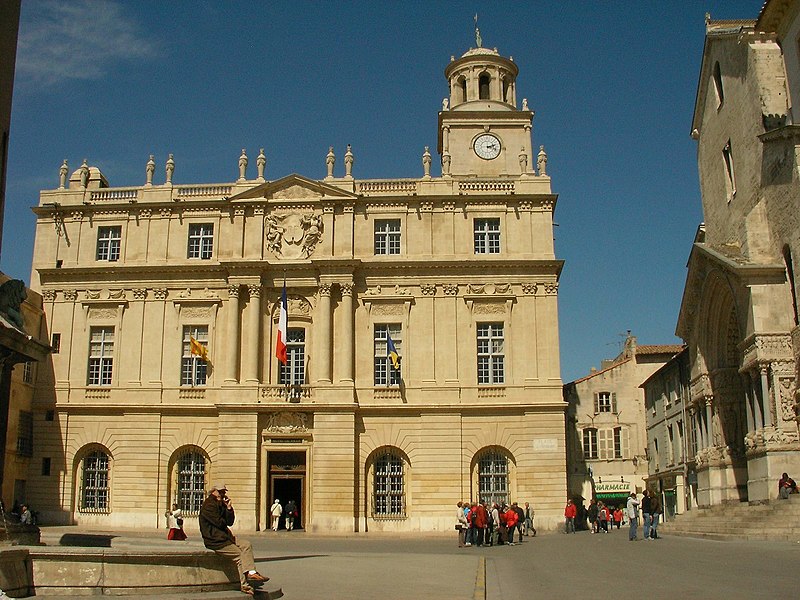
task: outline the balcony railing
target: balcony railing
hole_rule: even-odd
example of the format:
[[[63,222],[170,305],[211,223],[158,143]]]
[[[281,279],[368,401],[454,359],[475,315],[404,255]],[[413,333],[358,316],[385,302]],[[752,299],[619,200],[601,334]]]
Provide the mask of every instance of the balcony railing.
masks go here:
[[[138,189],[105,189],[97,191],[91,191],[91,201],[126,201],[135,200],[138,195]]]
[[[363,181],[358,183],[358,190],[360,194],[367,195],[394,194],[413,194],[417,192],[417,182],[413,180],[390,180],[388,181]]]
[[[311,385],[292,385],[288,386],[282,385],[275,385],[271,386],[262,386],[260,389],[260,396],[263,400],[276,401],[282,401],[296,403],[309,400],[313,397]]]
[[[230,195],[232,191],[232,185],[219,185],[197,185],[181,186],[177,188],[176,197],[182,198],[185,197],[225,197]]]

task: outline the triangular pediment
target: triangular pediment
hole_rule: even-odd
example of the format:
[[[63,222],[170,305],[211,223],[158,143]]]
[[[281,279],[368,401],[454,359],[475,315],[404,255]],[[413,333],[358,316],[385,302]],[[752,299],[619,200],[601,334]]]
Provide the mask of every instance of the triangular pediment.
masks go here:
[[[231,201],[254,199],[301,201],[311,201],[341,199],[348,199],[355,200],[358,196],[346,190],[319,181],[306,178],[297,174],[292,174],[277,180],[263,183],[240,193],[230,198]]]

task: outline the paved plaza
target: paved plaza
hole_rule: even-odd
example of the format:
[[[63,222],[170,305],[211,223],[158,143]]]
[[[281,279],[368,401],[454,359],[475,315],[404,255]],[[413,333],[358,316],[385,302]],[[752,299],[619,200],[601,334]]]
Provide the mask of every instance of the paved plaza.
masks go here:
[[[800,542],[718,541],[672,536],[653,541],[628,542],[626,528],[609,534],[544,534],[513,546],[457,548],[456,535],[378,535],[322,536],[301,532],[269,532],[246,535],[253,543],[259,569],[282,588],[286,600],[347,600],[362,599],[399,600],[514,600],[532,598],[552,599],[586,597],[601,599],[626,597],[698,599],[776,598],[795,595],[797,566],[800,562]],[[161,531],[150,534],[142,532],[120,532],[114,547],[161,548],[168,544],[183,544],[191,548],[203,547],[197,535],[185,542],[166,542]],[[74,528],[44,528],[42,537],[49,545]],[[219,594],[196,594],[211,600]]]

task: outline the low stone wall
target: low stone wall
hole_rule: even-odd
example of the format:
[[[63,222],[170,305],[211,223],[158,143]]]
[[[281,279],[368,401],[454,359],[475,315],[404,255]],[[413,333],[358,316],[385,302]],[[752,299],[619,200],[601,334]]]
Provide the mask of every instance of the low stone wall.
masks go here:
[[[48,547],[30,547],[30,548],[0,551],[0,588],[12,597],[23,597],[31,595],[139,595],[177,592],[197,592],[239,590],[239,578],[233,563],[207,550],[150,552],[112,548]]]

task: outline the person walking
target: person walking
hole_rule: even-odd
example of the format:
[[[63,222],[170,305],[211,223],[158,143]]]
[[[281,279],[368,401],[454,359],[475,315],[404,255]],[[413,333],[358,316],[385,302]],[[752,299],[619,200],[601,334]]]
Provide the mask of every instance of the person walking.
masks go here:
[[[272,518],[272,531],[278,531],[279,524],[279,520],[283,512],[283,508],[280,502],[276,497],[270,509],[270,513]]]
[[[575,527],[574,523],[576,514],[576,508],[573,503],[572,499],[568,499],[564,512],[565,520],[565,534],[575,533]]]
[[[297,506],[294,500],[289,500],[286,505],[284,509],[285,517],[285,524],[287,531],[293,530],[294,526],[294,522],[297,515]]]
[[[517,521],[516,525],[517,537],[519,543],[521,543],[524,531],[525,519],[525,513],[523,509],[519,506],[517,502],[512,502],[512,508],[517,516]]]
[[[531,531],[534,538],[536,535],[536,530],[533,525],[533,519],[535,515],[535,511],[531,508],[529,502],[526,502],[524,511],[525,517],[525,535],[530,537]]]
[[[177,503],[173,503],[171,511],[167,511],[167,524],[169,529],[167,539],[175,541],[182,541],[188,539],[183,529],[183,522],[182,513]]]
[[[590,525],[590,531],[592,534],[597,533],[598,525],[598,510],[597,501],[594,499],[592,499],[587,512]]]
[[[218,483],[211,487],[209,495],[201,506],[199,517],[200,532],[205,546],[220,555],[231,560],[236,564],[240,577],[240,589],[244,593],[254,597],[256,587],[263,585],[269,578],[262,575],[256,570],[252,546],[249,541],[242,539],[237,539],[230,530],[235,520],[235,513],[231,500],[227,495],[227,486],[223,483]]]
[[[649,539],[652,509],[652,501],[648,490],[644,488],[643,497],[641,501],[641,506],[643,529],[643,535],[645,540]]]
[[[598,531],[602,531],[604,533],[608,533],[608,528],[609,514],[607,506],[602,502],[598,502],[598,513],[599,527]]]
[[[626,511],[630,526],[629,535],[629,541],[637,541],[638,511],[639,501],[637,500],[635,492],[631,492],[626,505]]]

